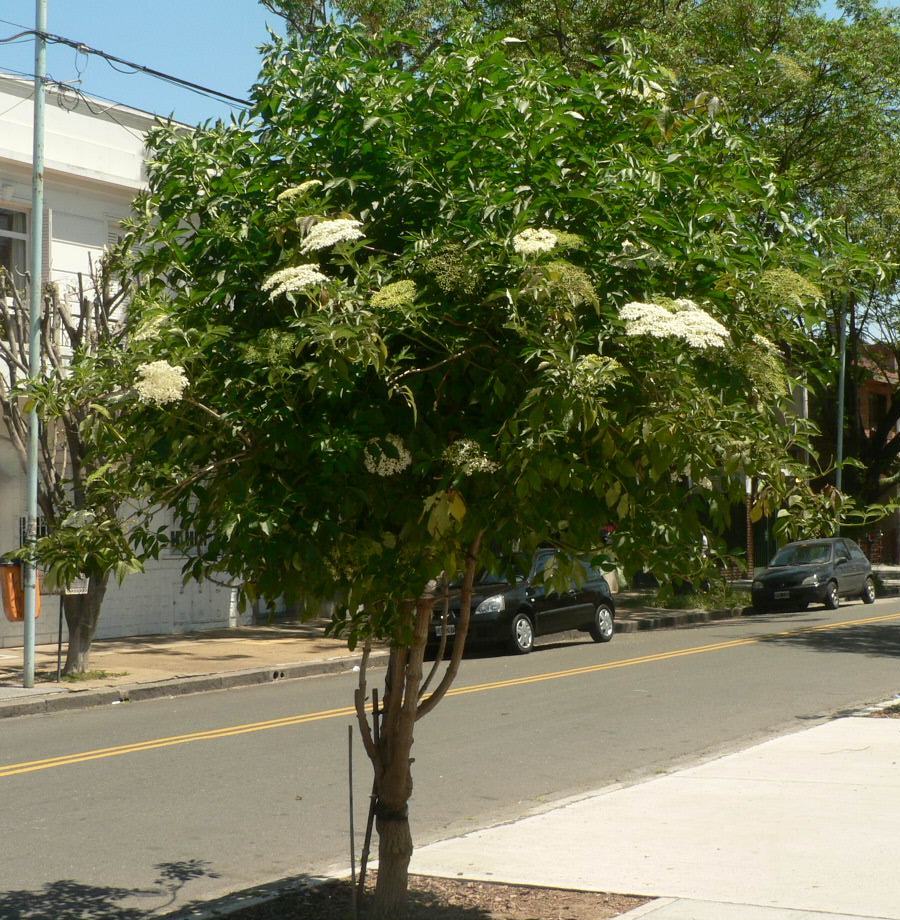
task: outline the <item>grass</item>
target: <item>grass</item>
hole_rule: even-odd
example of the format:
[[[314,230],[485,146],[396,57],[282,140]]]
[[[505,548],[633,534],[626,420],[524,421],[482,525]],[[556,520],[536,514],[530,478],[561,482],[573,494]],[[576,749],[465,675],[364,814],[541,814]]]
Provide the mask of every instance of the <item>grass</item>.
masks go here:
[[[78,682],[96,680],[100,680],[124,676],[128,673],[126,672],[110,672],[103,670],[90,670],[79,674],[67,675],[63,675],[63,680],[70,682]]]
[[[120,677],[125,675],[129,672],[113,672],[102,670],[90,670],[80,674],[67,675],[63,674],[61,680],[67,682],[72,683],[76,683]],[[37,680],[43,682],[56,682],[56,670],[39,672],[35,675]]]
[[[693,609],[714,610],[750,606],[751,598],[749,591],[735,589],[726,583],[713,584],[708,591],[694,591],[683,594],[673,595],[666,592],[658,592],[653,600],[653,605],[667,609]]]

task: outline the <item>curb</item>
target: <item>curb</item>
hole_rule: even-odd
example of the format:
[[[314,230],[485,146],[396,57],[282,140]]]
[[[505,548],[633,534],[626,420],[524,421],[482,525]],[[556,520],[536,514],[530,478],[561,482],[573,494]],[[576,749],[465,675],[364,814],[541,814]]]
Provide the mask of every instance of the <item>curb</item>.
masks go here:
[[[751,614],[753,607],[735,607],[712,610],[697,609],[693,610],[676,610],[652,609],[650,614],[631,618],[623,616],[615,622],[615,633],[629,633],[646,630],[670,628],[686,625],[738,618]]]
[[[162,681],[62,693],[0,702],[0,719],[178,696],[195,693],[266,684],[284,680],[344,673],[353,670],[361,661],[360,655],[343,658],[290,664],[187,677],[175,677]],[[633,619],[625,615],[615,621],[615,633],[632,633],[735,618],[750,613],[753,609],[736,607],[714,610],[674,610],[654,609]],[[387,665],[388,652],[378,652],[370,655],[369,666]]]
[[[349,672],[359,665],[361,656],[350,657],[242,670],[224,673],[172,678],[167,680],[109,688],[102,688],[0,702],[0,719],[21,716],[95,707],[110,704],[141,701],[211,691],[266,684],[284,680]],[[387,664],[388,652],[378,652],[370,655],[369,667]]]

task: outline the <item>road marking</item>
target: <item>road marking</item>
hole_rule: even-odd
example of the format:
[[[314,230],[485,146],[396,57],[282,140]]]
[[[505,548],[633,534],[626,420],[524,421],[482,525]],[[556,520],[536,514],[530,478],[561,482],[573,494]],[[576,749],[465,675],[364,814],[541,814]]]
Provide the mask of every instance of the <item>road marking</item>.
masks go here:
[[[0,778],[35,772],[65,766],[201,741],[216,740],[250,733],[355,715],[354,706],[339,708],[263,721],[160,738],[44,759],[0,766]],[[776,639],[829,630],[847,628],[900,619],[900,612],[872,617],[860,618],[709,644],[563,670],[454,688],[447,693],[448,697],[513,687],[639,665],[677,659],[683,657],[763,643]]]

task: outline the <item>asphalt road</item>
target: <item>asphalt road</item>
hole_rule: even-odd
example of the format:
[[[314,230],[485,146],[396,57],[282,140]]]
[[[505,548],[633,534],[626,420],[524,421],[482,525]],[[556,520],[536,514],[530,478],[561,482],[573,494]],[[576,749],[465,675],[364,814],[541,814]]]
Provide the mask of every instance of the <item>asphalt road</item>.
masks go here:
[[[347,754],[353,681],[348,675],[4,721],[0,729],[0,827],[4,831],[0,864],[0,919],[79,920],[90,918],[133,920],[278,878],[326,872],[349,864]],[[582,640],[546,644],[527,657],[476,656],[466,660],[452,695],[417,727],[413,833],[418,844],[518,816],[548,803],[616,782],[630,782],[828,718],[834,713],[891,696],[900,689],[900,600],[883,600],[872,606],[845,604],[839,610],[756,617],[677,630],[621,635],[605,646]],[[354,739],[356,824],[360,836],[371,780],[360,744]]]

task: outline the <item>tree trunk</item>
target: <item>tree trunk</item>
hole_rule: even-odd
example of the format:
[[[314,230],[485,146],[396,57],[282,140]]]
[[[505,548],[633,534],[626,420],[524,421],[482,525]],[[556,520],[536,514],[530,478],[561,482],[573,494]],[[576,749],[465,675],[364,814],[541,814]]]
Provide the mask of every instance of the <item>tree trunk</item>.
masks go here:
[[[64,599],[64,612],[69,634],[65,664],[62,674],[69,675],[82,674],[89,670],[91,645],[96,631],[103,599],[107,588],[108,576],[90,576],[87,593],[83,595],[67,595]]]
[[[384,696],[384,714],[378,746],[378,763],[376,767],[376,826],[379,837],[379,859],[376,886],[371,916],[376,920],[401,920],[406,914],[406,900],[408,884],[408,868],[413,849],[408,813],[408,804],[413,788],[410,757],[415,723],[418,713],[418,697],[422,679],[422,662],[435,599],[431,596],[420,598],[416,604],[414,635],[408,648],[393,647],[391,651]]]
[[[413,790],[411,756],[416,720],[429,713],[446,694],[456,675],[468,630],[473,583],[483,531],[477,534],[467,553],[460,603],[460,611],[451,659],[438,686],[428,698],[422,700],[428,681],[423,686],[423,659],[435,601],[431,593],[405,605],[404,612],[412,618],[412,638],[409,646],[391,646],[380,715],[370,728],[366,716],[366,667],[371,643],[366,643],[360,668],[359,686],[355,694],[355,705],[361,736],[375,773],[375,813],[379,842],[379,861],[376,886],[370,916],[374,920],[402,920],[406,915],[408,871],[413,849],[407,806]]]

